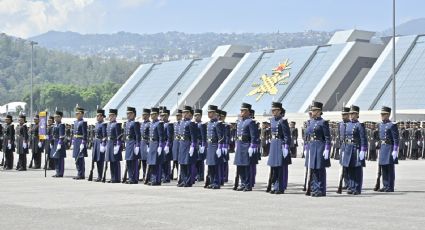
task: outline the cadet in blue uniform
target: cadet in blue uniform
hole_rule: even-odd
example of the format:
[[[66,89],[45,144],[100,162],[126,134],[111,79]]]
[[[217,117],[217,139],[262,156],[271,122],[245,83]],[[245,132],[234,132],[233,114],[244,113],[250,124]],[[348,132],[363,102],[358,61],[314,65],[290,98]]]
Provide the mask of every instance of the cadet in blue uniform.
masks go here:
[[[391,113],[391,108],[383,106],[381,110],[381,115],[382,123],[380,123],[378,128],[379,132],[380,147],[379,158],[379,165],[382,170],[383,183],[383,187],[377,191],[382,192],[394,192],[395,170],[394,164],[398,164],[399,133],[397,125],[389,120]]]
[[[87,157],[87,146],[88,132],[87,123],[83,119],[84,113],[84,109],[80,107],[77,107],[75,112],[77,121],[74,121],[73,144],[73,157],[75,161],[77,172],[77,176],[72,179],[78,180],[85,179],[85,162],[84,158]]]
[[[5,155],[5,160],[4,169],[7,170],[11,170],[13,167],[14,162],[13,155],[14,151],[15,153],[15,129],[13,124],[12,123],[13,119],[11,115],[7,115],[5,119],[5,124],[3,136],[3,152]]]
[[[160,117],[164,127],[164,139],[165,145],[163,150],[164,154],[164,161],[162,167],[162,182],[165,183],[170,183],[171,179],[171,162],[173,158],[172,155],[171,151],[174,138],[174,124],[169,122],[169,117],[170,111],[164,107],[163,108],[160,112]]]
[[[338,134],[336,135],[339,140],[335,140],[340,143],[339,152],[340,152],[339,157],[339,162],[341,166],[341,168],[339,174],[339,183],[337,191],[338,195],[342,193],[342,189],[346,189],[348,186],[348,174],[347,169],[343,164],[345,145],[346,126],[350,121],[349,116],[350,108],[348,107],[343,107],[341,113],[342,117],[342,121],[338,122],[337,129]],[[343,181],[344,182],[344,186],[342,186]]]
[[[199,146],[198,151],[198,158],[197,158],[195,166],[193,175],[195,176],[194,181],[198,181],[199,182],[204,181],[205,162],[204,162],[206,158],[205,154],[206,140],[206,135],[207,129],[206,124],[202,123],[202,110],[200,109],[195,109],[194,116],[198,129],[198,138],[197,142]]]
[[[207,142],[206,161],[206,165],[208,166],[207,183],[205,187],[213,189],[219,189],[221,185],[222,175],[221,177],[222,169],[223,156],[224,138],[224,128],[222,122],[219,122],[217,113],[218,107],[214,105],[208,105],[208,118],[211,120],[207,123],[206,138]]]
[[[65,136],[65,125],[61,122],[63,115],[63,113],[59,111],[56,111],[54,116],[55,122],[52,131],[53,146],[52,146],[50,154],[50,159],[54,159],[55,165],[56,174],[51,177],[63,177],[64,173],[64,160],[66,156],[66,147],[64,142]]]
[[[237,123],[237,138],[235,150],[235,156],[234,163],[237,167],[237,173],[239,173],[241,181],[240,186],[235,190],[240,191],[252,191],[251,182],[251,177],[250,179],[251,172],[250,168],[251,164],[251,158],[256,157],[255,153],[257,150],[258,146],[256,142],[258,138],[259,133],[255,123],[251,118],[251,105],[243,102],[240,111],[240,118]]]
[[[149,132],[150,122],[149,118],[151,110],[149,109],[144,108],[142,114],[142,120],[143,120],[140,125],[141,139],[140,148],[141,154],[140,158],[141,162],[141,167],[139,164],[139,168],[142,167],[142,179],[139,178],[139,181],[144,181],[146,180],[147,166],[148,146],[149,142]],[[140,173],[140,168],[139,171]]]
[[[127,107],[127,122],[125,128],[126,143],[125,144],[125,156],[126,164],[128,175],[128,180],[124,183],[129,184],[138,184],[138,160],[140,157],[140,138],[141,138],[139,122],[135,122],[136,113],[136,109],[133,107]]]
[[[326,167],[330,167],[330,162],[329,158],[331,138],[330,137],[330,131],[328,122],[321,117],[322,113],[322,108],[323,104],[320,102],[316,102],[314,101],[311,106],[312,115],[312,119],[308,125],[306,132],[306,134],[309,140],[308,145],[308,153],[306,156],[306,167],[308,167],[311,172],[311,195],[314,197],[326,196]]]
[[[258,132],[257,138],[252,142],[256,144],[256,146],[257,146],[254,152],[252,157],[250,157],[250,167],[249,172],[250,170],[250,177],[249,175],[251,187],[252,188],[254,187],[256,182],[257,166],[260,160],[261,160],[260,143],[261,145],[260,134],[260,124],[259,122],[255,120],[255,110],[250,109],[250,116],[255,125],[255,127]]]
[[[367,151],[367,138],[365,129],[364,124],[358,121],[360,108],[358,106],[352,105],[349,112],[351,121],[346,123],[346,125],[344,137],[343,154],[341,158],[341,162],[343,167],[347,168],[348,183],[347,194],[351,194],[356,195],[361,194],[362,185],[363,177],[363,171],[362,167],[365,166],[365,155]]]
[[[34,123],[31,127],[30,132],[30,137],[31,141],[30,142],[32,153],[32,157],[34,161],[34,169],[40,169],[41,167],[41,160],[43,148],[43,143],[39,138],[39,115],[35,115],[34,119]],[[29,168],[31,168],[31,162]]]
[[[122,130],[121,124],[116,121],[118,110],[116,109],[109,109],[109,122],[107,126],[107,141],[105,155],[105,161],[110,163],[110,168],[111,180],[108,181],[108,183],[121,183],[121,166],[120,161],[122,161],[122,145],[121,147],[122,134],[121,130]]]
[[[180,166],[180,176],[179,181],[177,187],[191,187],[193,183],[192,179],[191,170],[192,165],[196,162],[197,158],[197,154],[195,153],[197,146],[198,129],[196,124],[192,121],[193,113],[193,109],[189,106],[185,106],[182,112],[183,112],[184,120],[180,123],[179,130],[180,139],[179,144],[179,153],[178,157]]]
[[[222,178],[221,185],[223,185],[228,182],[229,168],[229,158],[230,160],[229,153],[229,148],[231,139],[231,135],[230,124],[226,123],[225,120],[227,115],[226,111],[219,110],[219,120],[223,125],[224,133],[224,137],[223,141],[224,141],[222,150],[223,154],[223,164],[221,168],[222,168]]]
[[[27,155],[29,152],[29,141],[28,128],[25,123],[26,123],[26,116],[24,115],[20,115],[18,121],[19,123],[17,127],[16,138],[16,152],[19,156],[16,170],[21,171],[26,171]]]
[[[283,194],[287,186],[288,176],[288,166],[291,162],[291,156],[289,153],[289,147],[291,143],[291,135],[289,125],[287,120],[282,113],[284,110],[281,103],[277,102],[272,102],[272,112],[273,116],[270,120],[271,134],[269,156],[267,164],[271,169],[271,173],[272,177],[271,179],[272,187],[270,193],[273,194]]]
[[[179,134],[180,128],[180,126],[182,118],[182,110],[178,109],[176,115],[176,121],[173,126],[174,126],[174,138],[172,144],[172,157],[173,165],[171,171],[171,179],[174,180],[174,170],[175,168],[178,173],[179,169],[178,159],[179,149],[179,144],[181,137],[180,132]]]
[[[92,151],[92,162],[96,162],[96,166],[98,174],[98,176],[95,182],[99,182],[102,180],[103,172],[105,157],[106,146],[107,136],[107,125],[104,121],[105,115],[105,111],[100,109],[99,109],[96,116],[97,122],[94,129],[94,133]]]
[[[162,166],[164,159],[163,148],[165,147],[164,134],[164,123],[158,119],[159,115],[159,108],[151,108],[151,121],[149,129],[149,150],[147,159],[147,163],[149,166],[150,173],[147,174],[150,176],[148,179],[149,180],[148,185],[156,186],[157,185],[161,185],[162,173]]]

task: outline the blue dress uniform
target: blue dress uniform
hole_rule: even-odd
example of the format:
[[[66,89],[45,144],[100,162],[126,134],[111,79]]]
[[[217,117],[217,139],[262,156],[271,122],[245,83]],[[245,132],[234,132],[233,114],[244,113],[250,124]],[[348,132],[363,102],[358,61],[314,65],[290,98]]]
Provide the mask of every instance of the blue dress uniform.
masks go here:
[[[172,144],[172,148],[171,149],[173,165],[171,171],[171,179],[174,180],[174,169],[175,167],[178,173],[178,165],[179,144],[181,137],[179,131],[180,133],[180,128],[181,120],[179,120],[173,124],[174,132]],[[182,111],[178,109],[177,114],[181,115]]]
[[[207,188],[219,189],[221,185],[222,177],[222,167],[223,161],[224,155],[223,157],[224,139],[224,127],[222,122],[219,122],[217,118],[213,118],[207,123],[206,138],[207,142],[206,157],[206,164],[208,167],[208,181],[211,181]],[[217,111],[217,106],[209,105],[208,112]]]
[[[121,183],[121,166],[120,161],[122,161],[122,142],[121,144],[122,137],[121,128],[122,130],[121,124],[114,121],[110,121],[107,126],[107,141],[105,155],[105,161],[110,163],[110,167],[111,179],[108,183]],[[117,109],[110,109],[108,114],[113,114],[117,115],[118,111]]]
[[[289,147],[291,143],[291,135],[289,125],[287,119],[280,116],[276,116],[270,119],[271,136],[270,145],[269,156],[268,160],[267,165],[271,167],[272,173],[272,188],[271,193],[281,194],[286,190],[288,178],[288,166],[291,162],[291,155],[289,152]],[[282,109],[281,103],[273,103],[272,108]]]
[[[171,162],[173,158],[172,153],[172,146],[174,138],[174,125],[167,120],[168,121],[164,121],[164,138],[165,144],[164,151],[164,161],[162,167],[162,182],[165,183],[170,183],[171,179]],[[163,110],[162,113],[169,115],[170,111],[168,110]],[[166,147],[167,151],[165,151]]]
[[[342,168],[342,172],[341,170],[340,175],[341,173],[340,177],[342,177],[344,182],[344,187],[348,187],[348,174],[347,167],[344,167],[343,162],[344,157],[345,143],[346,127],[349,120],[347,119],[348,120],[344,120],[338,123],[338,127],[340,148],[339,147],[340,154],[339,158],[340,156],[339,162]],[[343,107],[342,112],[342,114],[348,114],[350,110],[351,109],[347,107]]]
[[[87,153],[87,145],[88,133],[87,128],[88,130],[87,123],[83,119],[79,119],[79,120],[74,121],[73,144],[73,157],[75,160],[75,162],[77,170],[77,176],[73,178],[76,179],[84,179],[85,177],[85,162],[84,158],[88,156]],[[85,109],[79,108],[77,108],[75,112],[79,112],[83,113]],[[81,146],[82,144],[82,148],[80,148]]]
[[[149,131],[150,123],[149,119],[147,119],[140,123],[141,140],[140,145],[140,150],[141,154],[140,156],[142,171],[142,180],[146,180],[147,166],[147,161],[149,142]],[[149,110],[151,109],[143,109],[143,115],[149,115],[151,111]]]
[[[125,146],[125,157],[128,175],[128,181],[125,183],[132,184],[138,184],[138,160],[140,157],[140,148],[138,153],[135,148],[139,148],[141,136],[140,131],[140,123],[133,120],[128,120],[125,127],[125,135],[126,139]],[[128,107],[126,112],[132,112],[136,115],[136,109],[132,107]]]
[[[312,196],[326,196],[326,167],[330,167],[330,162],[329,155],[331,139],[330,135],[330,131],[328,122],[321,117],[317,117],[312,119],[308,125],[306,132],[306,134],[309,140],[308,145],[308,153],[306,156],[306,165],[311,171],[311,182]],[[318,102],[313,102],[311,109],[314,110],[321,110],[323,105],[322,103]],[[326,160],[324,156],[325,150],[328,154],[328,158]]]
[[[180,176],[178,184],[179,187],[191,187],[193,183],[192,178],[192,165],[196,163],[197,158],[196,149],[197,148],[198,130],[197,125],[189,119],[185,118],[185,119],[181,121],[179,129],[180,140],[179,143],[179,150],[178,159],[180,166]],[[189,111],[189,112],[193,113],[193,109],[189,106],[185,106],[183,112]]]
[[[252,188],[254,187],[256,182],[257,166],[259,162],[261,159],[261,154],[260,150],[261,144],[260,135],[260,123],[256,121],[254,115],[255,111],[251,109],[251,118],[254,123],[255,129],[256,129],[258,134],[255,139],[250,142],[255,143],[255,150],[253,154],[250,158],[250,168],[249,170],[250,174],[249,179],[250,177],[250,187]]]
[[[52,130],[53,146],[53,147],[50,152],[50,159],[54,159],[55,164],[55,168],[56,174],[52,177],[63,177],[64,173],[64,160],[66,156],[66,146],[64,142],[65,136],[65,124],[61,123],[55,123]],[[59,111],[55,111],[55,116],[59,116],[62,117],[63,113]]]
[[[19,124],[17,127],[16,138],[16,152],[19,156],[18,160],[17,167],[16,169],[20,171],[26,171],[27,156],[26,156],[29,152],[29,141],[28,128],[25,123],[26,122],[26,118],[23,114],[18,117],[24,120],[24,124]]]
[[[230,124],[226,123],[223,121],[218,121],[222,123],[224,132],[224,137],[223,142],[224,140],[223,149],[224,150],[223,152],[224,156],[223,156],[222,177],[221,185],[224,185],[224,183],[228,182],[229,168],[229,161],[230,159],[229,154],[231,138],[231,131]],[[227,116],[227,112],[225,111],[220,111],[220,115],[221,117],[225,117]]]
[[[193,175],[195,176],[194,181],[204,181],[205,163],[206,155],[205,151],[206,143],[206,139],[207,128],[206,124],[205,124],[201,122],[197,122],[198,134],[198,139],[197,143],[199,144],[198,152],[197,156],[198,156],[196,163],[194,165],[194,171]],[[199,113],[202,117],[202,110],[198,109],[195,109],[195,114]]]
[[[162,177],[162,165],[164,161],[164,155],[163,148],[165,147],[164,132],[164,123],[158,119],[156,120],[152,120],[149,129],[149,150],[148,154],[147,163],[150,169],[150,176],[149,180],[151,185],[160,185]],[[159,113],[159,108],[152,108],[150,113]]]
[[[365,166],[365,154],[367,151],[367,138],[365,128],[363,123],[361,123],[357,120],[353,120],[346,123],[346,126],[344,136],[343,155],[342,153],[341,160],[342,166],[347,169],[348,183],[348,189],[347,193],[356,195],[361,194],[362,185],[363,177],[363,171],[362,167]],[[356,106],[351,106],[350,112],[359,112],[359,108]]]
[[[240,176],[241,182],[239,188],[237,188],[237,191],[252,191],[251,183],[250,174],[251,176],[250,168],[251,162],[251,158],[257,156],[251,151],[255,151],[257,149],[257,145],[256,141],[259,135],[258,130],[254,121],[250,118],[241,118],[237,123],[236,133],[237,137],[235,149],[235,154],[234,163],[237,167],[237,173],[238,171]],[[251,104],[243,103],[241,109],[246,109],[251,110]]]
[[[94,137],[92,149],[92,161],[96,162],[96,166],[98,174],[97,181],[96,179],[97,182],[101,181],[103,174],[103,170],[105,158],[105,154],[107,137],[107,124],[103,122],[97,122],[94,129]],[[97,113],[101,113],[104,117],[104,110],[98,110]]]
[[[399,146],[399,133],[397,125],[389,120],[385,120],[380,123],[378,127],[379,133],[380,146],[379,159],[379,166],[382,168],[383,186],[379,191],[382,192],[394,192],[395,170],[394,164],[398,164],[397,154]],[[381,113],[391,113],[391,108],[385,106],[381,109]]]

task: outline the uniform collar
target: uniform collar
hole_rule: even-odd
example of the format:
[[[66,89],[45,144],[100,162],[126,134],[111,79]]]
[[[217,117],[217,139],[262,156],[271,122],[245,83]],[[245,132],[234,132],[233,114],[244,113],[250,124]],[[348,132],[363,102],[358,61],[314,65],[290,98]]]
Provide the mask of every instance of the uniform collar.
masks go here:
[[[279,116],[274,116],[274,119],[277,121],[283,118],[281,117],[283,116],[277,115]]]
[[[219,120],[217,118],[213,118],[209,120],[212,122],[215,122]]]

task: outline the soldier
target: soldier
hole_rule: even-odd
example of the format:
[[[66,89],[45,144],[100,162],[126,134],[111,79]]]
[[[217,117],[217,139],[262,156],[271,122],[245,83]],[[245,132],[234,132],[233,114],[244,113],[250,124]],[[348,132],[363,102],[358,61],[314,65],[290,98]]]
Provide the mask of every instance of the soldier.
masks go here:
[[[291,120],[290,125],[291,140],[290,149],[291,157],[294,158],[298,157],[297,156],[298,138],[298,129],[296,127],[296,122]]]
[[[419,122],[413,122],[411,123],[413,126],[411,138],[411,159],[414,160],[418,160],[420,151],[420,142],[422,138],[421,136],[421,132],[419,129]]]
[[[205,155],[206,139],[207,126],[202,121],[202,110],[200,109],[195,109],[194,113],[195,123],[196,123],[199,130],[198,131],[198,138],[197,143],[199,144],[198,153],[198,158],[196,162],[193,175],[195,176],[194,181],[198,181],[199,182],[204,181],[205,163],[205,159],[206,159]]]
[[[142,121],[140,125],[141,139],[140,148],[141,154],[140,158],[141,162],[141,166],[139,164],[139,175],[140,173],[140,167],[143,167],[142,168],[142,179],[139,178],[139,181],[146,181],[147,165],[147,160],[149,145],[149,128],[151,123],[150,122],[149,118],[151,111],[152,110],[144,108],[142,114]]]
[[[28,129],[25,123],[26,123],[26,116],[24,115],[20,115],[18,121],[19,123],[17,127],[16,136],[16,141],[17,145],[16,148],[18,156],[19,156],[16,170],[21,171],[26,171],[27,156],[26,156],[29,152],[28,147],[29,149],[29,140]]]
[[[267,156],[269,155],[270,143],[270,135],[271,137],[269,125],[267,121],[263,121],[262,124],[260,131],[261,148],[260,148],[262,157],[263,156]]]
[[[339,148],[337,151],[339,156],[339,152],[341,152],[340,156],[339,157],[339,162],[341,166],[341,168],[339,174],[339,182],[338,186],[337,193],[340,194],[342,193],[342,189],[346,189],[348,187],[349,179],[348,174],[347,167],[345,167],[343,162],[345,157],[345,145],[346,133],[347,125],[350,121],[349,115],[350,109],[349,107],[343,107],[342,110],[341,114],[342,118],[342,121],[338,123],[338,128],[336,132],[337,140],[336,140],[339,144],[340,142]],[[344,181],[344,185],[343,187],[343,183]]]
[[[85,162],[84,158],[87,157],[87,147],[88,131],[87,122],[83,120],[84,114],[84,109],[80,107],[77,107],[75,113],[76,117],[76,121],[74,121],[73,144],[73,158],[75,159],[75,163],[77,171],[77,176],[72,179],[81,180],[85,179]]]
[[[63,115],[63,113],[59,111],[56,111],[54,116],[55,122],[55,123],[52,129],[52,142],[53,146],[51,148],[50,154],[50,158],[54,160],[54,162],[56,174],[51,177],[56,177],[60,178],[63,177],[64,173],[64,160],[66,156],[66,147],[64,142],[65,136],[65,125],[61,122]]]
[[[251,118],[254,122],[258,134],[256,139],[254,141],[257,147],[253,154],[253,155],[250,159],[250,172],[251,174],[249,178],[250,178],[251,188],[253,188],[254,187],[256,182],[257,166],[259,162],[261,159],[260,148],[260,144],[261,142],[259,134],[260,132],[260,123],[255,120],[255,110],[252,110],[251,108],[250,115],[251,113]]]
[[[347,168],[348,182],[348,189],[347,194],[357,195],[361,194],[363,178],[363,169],[362,169],[365,165],[365,157],[367,150],[367,138],[364,124],[358,121],[360,108],[358,106],[352,105],[350,109],[350,114],[351,122],[346,123],[345,136],[344,144],[343,155],[341,159],[342,166]]]
[[[41,167],[41,158],[43,150],[42,141],[39,140],[39,115],[35,115],[34,119],[34,123],[31,127],[30,134],[31,141],[32,159],[34,162],[34,167],[30,164],[29,168],[40,169]]]
[[[174,128],[173,123],[170,123],[169,120],[170,111],[164,107],[160,113],[160,118],[164,125],[164,138],[165,146],[163,150],[164,150],[165,157],[164,155],[164,161],[162,167],[162,182],[165,183],[170,183],[171,179],[171,162],[173,158],[171,151],[173,146],[172,146],[174,139]]]
[[[174,169],[178,170],[177,171],[178,173],[179,169],[179,165],[178,162],[179,156],[178,158],[179,150],[179,143],[181,138],[181,134],[179,132],[180,130],[180,126],[182,118],[182,110],[178,109],[176,115],[176,121],[173,126],[174,126],[174,139],[172,145],[172,156],[173,164],[171,172],[171,179],[174,180]]]
[[[319,102],[314,101],[311,106],[312,115],[312,119],[306,130],[306,134],[309,138],[308,149],[308,153],[306,156],[306,165],[311,171],[311,195],[314,197],[326,196],[326,167],[330,167],[330,162],[329,157],[331,140],[329,126],[328,121],[326,121],[321,117],[323,104]]]
[[[422,121],[421,124],[421,138],[422,136],[421,141],[421,152],[420,157],[421,155],[422,159],[425,159],[425,121]]]
[[[191,169],[192,165],[196,162],[197,158],[195,152],[198,145],[197,141],[198,139],[198,129],[196,124],[192,120],[193,116],[193,112],[192,107],[188,106],[184,106],[184,109],[182,110],[184,119],[180,124],[179,129],[179,135],[180,135],[178,160],[180,165],[180,177],[177,186],[180,187],[192,187],[192,174]]]
[[[250,112],[251,110],[251,105],[247,103],[242,103],[240,111],[240,118],[237,123],[237,138],[235,150],[235,155],[234,164],[237,168],[237,172],[236,174],[240,176],[241,180],[240,186],[235,190],[240,191],[252,191],[252,184],[250,176],[252,175],[251,170],[251,158],[256,157],[254,153],[255,153],[258,147],[256,142],[258,139],[258,128],[253,120],[252,120]],[[237,186],[235,183],[235,187]]]
[[[13,124],[12,123],[12,117],[11,115],[7,115],[5,119],[5,123],[3,141],[3,151],[5,155],[5,160],[4,169],[9,170],[13,168],[14,161],[13,156],[13,154],[15,150],[15,129]]]
[[[4,136],[3,130],[3,126],[0,122],[0,152],[1,150],[3,154],[2,155],[2,159],[0,163],[0,166],[4,166],[5,163],[4,162],[5,153],[3,151],[3,134]]]
[[[374,161],[376,161],[377,157],[377,147],[379,140],[379,133],[377,129],[376,128],[376,124],[375,122],[371,122],[371,129],[370,133],[371,137],[369,137],[369,160]]]
[[[105,157],[106,146],[107,136],[107,125],[104,121],[105,115],[105,111],[101,109],[98,109],[97,112],[96,118],[97,122],[93,130],[94,130],[93,134],[94,134],[93,138],[92,153],[92,167],[90,175],[94,174],[93,173],[94,162],[96,162],[96,165],[98,176],[95,182],[99,182],[102,180],[103,172]],[[89,178],[89,180],[91,179],[93,178]]]
[[[110,163],[110,168],[111,180],[108,181],[108,183],[121,183],[121,166],[120,162],[122,161],[122,148],[121,144],[122,136],[122,128],[120,123],[117,123],[116,119],[118,114],[118,109],[109,109],[109,122],[107,126],[107,141],[105,155],[105,161]],[[106,173],[103,180],[105,180]],[[105,171],[106,172],[106,168]]]
[[[406,160],[408,154],[409,138],[409,131],[405,126],[405,122],[402,121],[398,124],[400,125],[399,129],[400,139],[399,144],[400,142],[399,151],[399,160]],[[378,135],[379,137],[379,132]]]
[[[148,182],[148,185],[156,186],[161,185],[162,175],[162,165],[164,162],[164,155],[163,150],[165,146],[164,123],[158,119],[159,115],[159,108],[151,108],[151,114],[150,112],[151,120],[149,131],[149,150],[147,159],[147,163],[149,166],[150,173],[148,173],[149,177],[147,178]]]
[[[283,194],[286,189],[287,185],[288,175],[288,166],[291,162],[291,155],[289,154],[291,142],[291,134],[288,122],[284,115],[284,110],[281,103],[277,102],[272,102],[272,112],[273,116],[270,120],[271,128],[271,132],[270,151],[268,160],[267,164],[271,169],[271,194]]]
[[[407,148],[406,159],[411,159],[412,147],[411,136],[412,138],[413,132],[413,123],[411,127],[411,123],[412,122],[408,121],[406,123],[406,128],[408,132],[408,139]]]
[[[66,149],[70,149],[72,141],[72,134],[71,125],[67,124],[65,126],[65,131],[66,135],[65,133],[66,138],[65,139],[65,143]]]
[[[223,185],[228,182],[229,168],[229,162],[230,158],[229,155],[229,146],[231,139],[231,129],[230,124],[226,123],[225,120],[227,115],[227,111],[219,110],[219,120],[223,125],[224,133],[224,137],[223,141],[224,141],[223,147],[222,149],[223,157],[222,174],[221,172],[222,178],[221,185]]]
[[[44,168],[45,170],[47,166],[47,170],[53,170],[56,168],[55,165],[55,160],[51,158],[51,154],[54,144],[53,136],[54,118],[53,116],[49,116],[47,123],[46,138],[46,139],[44,142],[45,162]]]
[[[125,126],[125,134],[126,138],[125,149],[126,170],[128,174],[128,180],[123,183],[130,184],[138,184],[138,159],[140,158],[139,154],[140,148],[140,138],[141,138],[139,122],[135,122],[136,113],[136,109],[133,107],[127,107],[127,122]],[[152,145],[149,151],[158,151],[152,148]],[[147,163],[149,164],[149,154]]]
[[[391,108],[383,106],[381,110],[381,115],[382,123],[379,124],[380,153],[379,154],[379,165],[382,170],[383,183],[383,187],[377,191],[382,192],[394,192],[394,187],[395,175],[394,164],[398,164],[398,156],[399,138],[399,134],[398,130],[397,125],[389,120],[391,113]]]
[[[206,147],[207,147],[206,158],[206,164],[208,167],[207,182],[204,187],[211,189],[219,189],[221,185],[222,177],[222,169],[223,157],[225,138],[224,134],[225,130],[222,122],[219,122],[219,114],[217,113],[218,107],[214,105],[208,105],[208,118],[211,120],[207,123],[206,134],[206,138],[207,142]]]

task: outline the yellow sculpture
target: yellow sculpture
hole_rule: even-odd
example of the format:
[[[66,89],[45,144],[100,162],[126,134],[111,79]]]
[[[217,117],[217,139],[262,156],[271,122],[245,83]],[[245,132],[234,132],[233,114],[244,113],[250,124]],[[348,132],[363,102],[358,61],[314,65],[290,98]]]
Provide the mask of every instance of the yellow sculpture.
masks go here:
[[[276,95],[278,91],[277,84],[278,84],[282,85],[287,84],[287,78],[289,78],[290,74],[289,69],[291,69],[290,65],[293,63],[291,61],[290,63],[288,59],[284,62],[279,64],[276,68],[272,70],[272,76],[268,76],[267,74],[263,74],[260,78],[262,80],[262,84],[255,83],[251,85],[256,88],[249,92],[247,95],[248,96],[258,95],[255,101],[259,101],[264,94]]]

